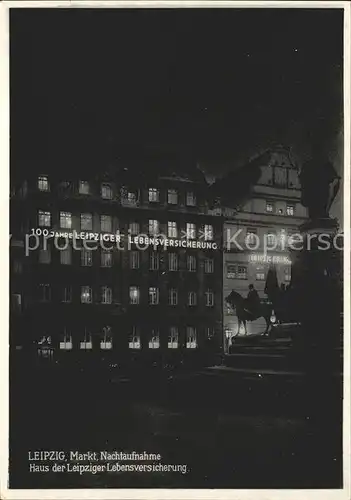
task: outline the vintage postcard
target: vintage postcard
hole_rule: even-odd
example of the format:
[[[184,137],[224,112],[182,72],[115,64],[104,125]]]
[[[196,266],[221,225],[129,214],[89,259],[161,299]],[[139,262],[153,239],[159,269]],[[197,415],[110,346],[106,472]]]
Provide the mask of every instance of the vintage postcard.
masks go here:
[[[338,498],[350,498],[349,306],[350,250],[350,4],[346,2],[13,2],[1,4],[2,192],[2,383],[1,498]]]

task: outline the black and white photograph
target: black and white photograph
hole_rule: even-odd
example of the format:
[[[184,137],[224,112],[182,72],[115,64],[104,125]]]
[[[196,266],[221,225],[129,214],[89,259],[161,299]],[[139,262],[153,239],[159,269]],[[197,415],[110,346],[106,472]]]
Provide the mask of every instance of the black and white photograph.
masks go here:
[[[197,490],[228,491],[226,499],[243,490],[322,490],[338,490],[341,498],[348,498],[349,434],[349,399],[345,407],[345,384],[349,382],[349,311],[349,248],[343,255],[350,228],[346,192],[349,193],[349,117],[345,113],[346,86],[345,35],[349,30],[350,10],[346,2],[305,2],[297,7],[256,2],[255,6],[236,6],[236,2],[163,4],[58,2],[57,7],[11,3],[6,12],[8,29],[9,148],[8,183],[4,182],[9,222],[9,252],[1,258],[8,266],[9,283],[4,285],[9,304],[3,311],[3,348],[8,350],[8,478],[1,486],[3,498],[21,498],[22,491],[70,490],[73,495],[94,490],[110,491],[141,490],[157,490],[188,491],[188,498]]]

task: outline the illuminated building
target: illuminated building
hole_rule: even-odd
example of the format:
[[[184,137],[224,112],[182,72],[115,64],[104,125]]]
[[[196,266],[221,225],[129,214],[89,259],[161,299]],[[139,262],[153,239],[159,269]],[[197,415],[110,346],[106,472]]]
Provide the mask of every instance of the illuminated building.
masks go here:
[[[11,330],[13,346],[66,359],[92,359],[97,356],[126,361],[131,353],[153,358],[175,357],[180,353],[186,356],[221,348],[223,326],[222,321],[223,263],[222,240],[223,218],[211,214],[206,196],[207,183],[199,170],[193,169],[191,174],[163,169],[162,174],[143,175],[143,171],[123,166],[110,170],[99,176],[82,175],[71,178],[39,172],[19,181],[13,190],[11,204],[11,225],[12,229],[11,252]]]
[[[264,292],[268,269],[271,265],[275,267],[279,284],[289,285],[291,277],[291,258],[289,247],[294,245],[298,249],[299,237],[299,226],[306,220],[307,212],[301,203],[301,189],[296,166],[292,162],[288,151],[282,147],[278,147],[268,154],[265,154],[246,165],[236,173],[236,179],[240,179],[243,171],[254,180],[237,209],[229,208],[222,210],[225,216],[224,231],[224,243],[225,249],[223,267],[224,276],[223,281],[225,298],[233,289],[243,296],[247,297],[249,284],[253,284],[262,300],[267,299]],[[237,332],[237,320],[234,311],[224,303],[224,328],[227,339]],[[248,324],[248,333],[258,333],[265,330],[265,323],[262,318]]]

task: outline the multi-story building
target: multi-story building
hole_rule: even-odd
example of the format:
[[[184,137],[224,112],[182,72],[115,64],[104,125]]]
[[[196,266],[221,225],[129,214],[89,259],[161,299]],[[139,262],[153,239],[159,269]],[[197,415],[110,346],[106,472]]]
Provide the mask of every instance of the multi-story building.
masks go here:
[[[307,211],[301,203],[301,187],[299,182],[298,171],[291,159],[288,150],[280,147],[264,154],[235,172],[235,179],[240,183],[243,177],[255,179],[253,184],[249,185],[246,193],[240,193],[243,202],[237,207],[221,209],[225,217],[224,230],[224,253],[223,270],[224,298],[233,290],[247,297],[249,284],[253,284],[263,301],[266,297],[264,292],[268,270],[271,265],[275,267],[279,284],[289,285],[291,277],[291,257],[289,249],[294,245],[294,237],[298,238],[300,226],[307,217]],[[234,311],[224,302],[224,332],[228,339],[237,333],[237,319]],[[248,324],[248,333],[257,333],[265,330],[265,323],[262,318]]]
[[[125,360],[131,352],[145,357],[189,355],[206,351],[209,347],[220,350],[222,343],[222,298],[223,288],[222,217],[214,216],[208,208],[206,180],[196,168],[191,175],[171,171],[145,176],[141,171],[123,166],[94,177],[78,176],[69,179],[41,172],[26,177],[13,188],[11,204],[11,343],[24,351],[30,349],[72,359],[97,356]]]

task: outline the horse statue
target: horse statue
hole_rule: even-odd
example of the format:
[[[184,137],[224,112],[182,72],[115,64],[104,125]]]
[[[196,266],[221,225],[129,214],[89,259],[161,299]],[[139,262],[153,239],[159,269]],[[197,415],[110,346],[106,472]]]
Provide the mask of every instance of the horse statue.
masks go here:
[[[266,322],[266,329],[263,335],[265,336],[269,334],[269,329],[272,325],[271,320],[273,309],[272,305],[268,304],[260,304],[255,311],[250,311],[250,305],[247,300],[243,297],[236,291],[232,290],[232,291],[225,299],[226,303],[232,307],[235,308],[238,321],[238,331],[235,336],[239,335],[241,324],[245,325],[244,326],[246,336],[247,332],[246,321],[253,321],[259,318],[263,317]]]

